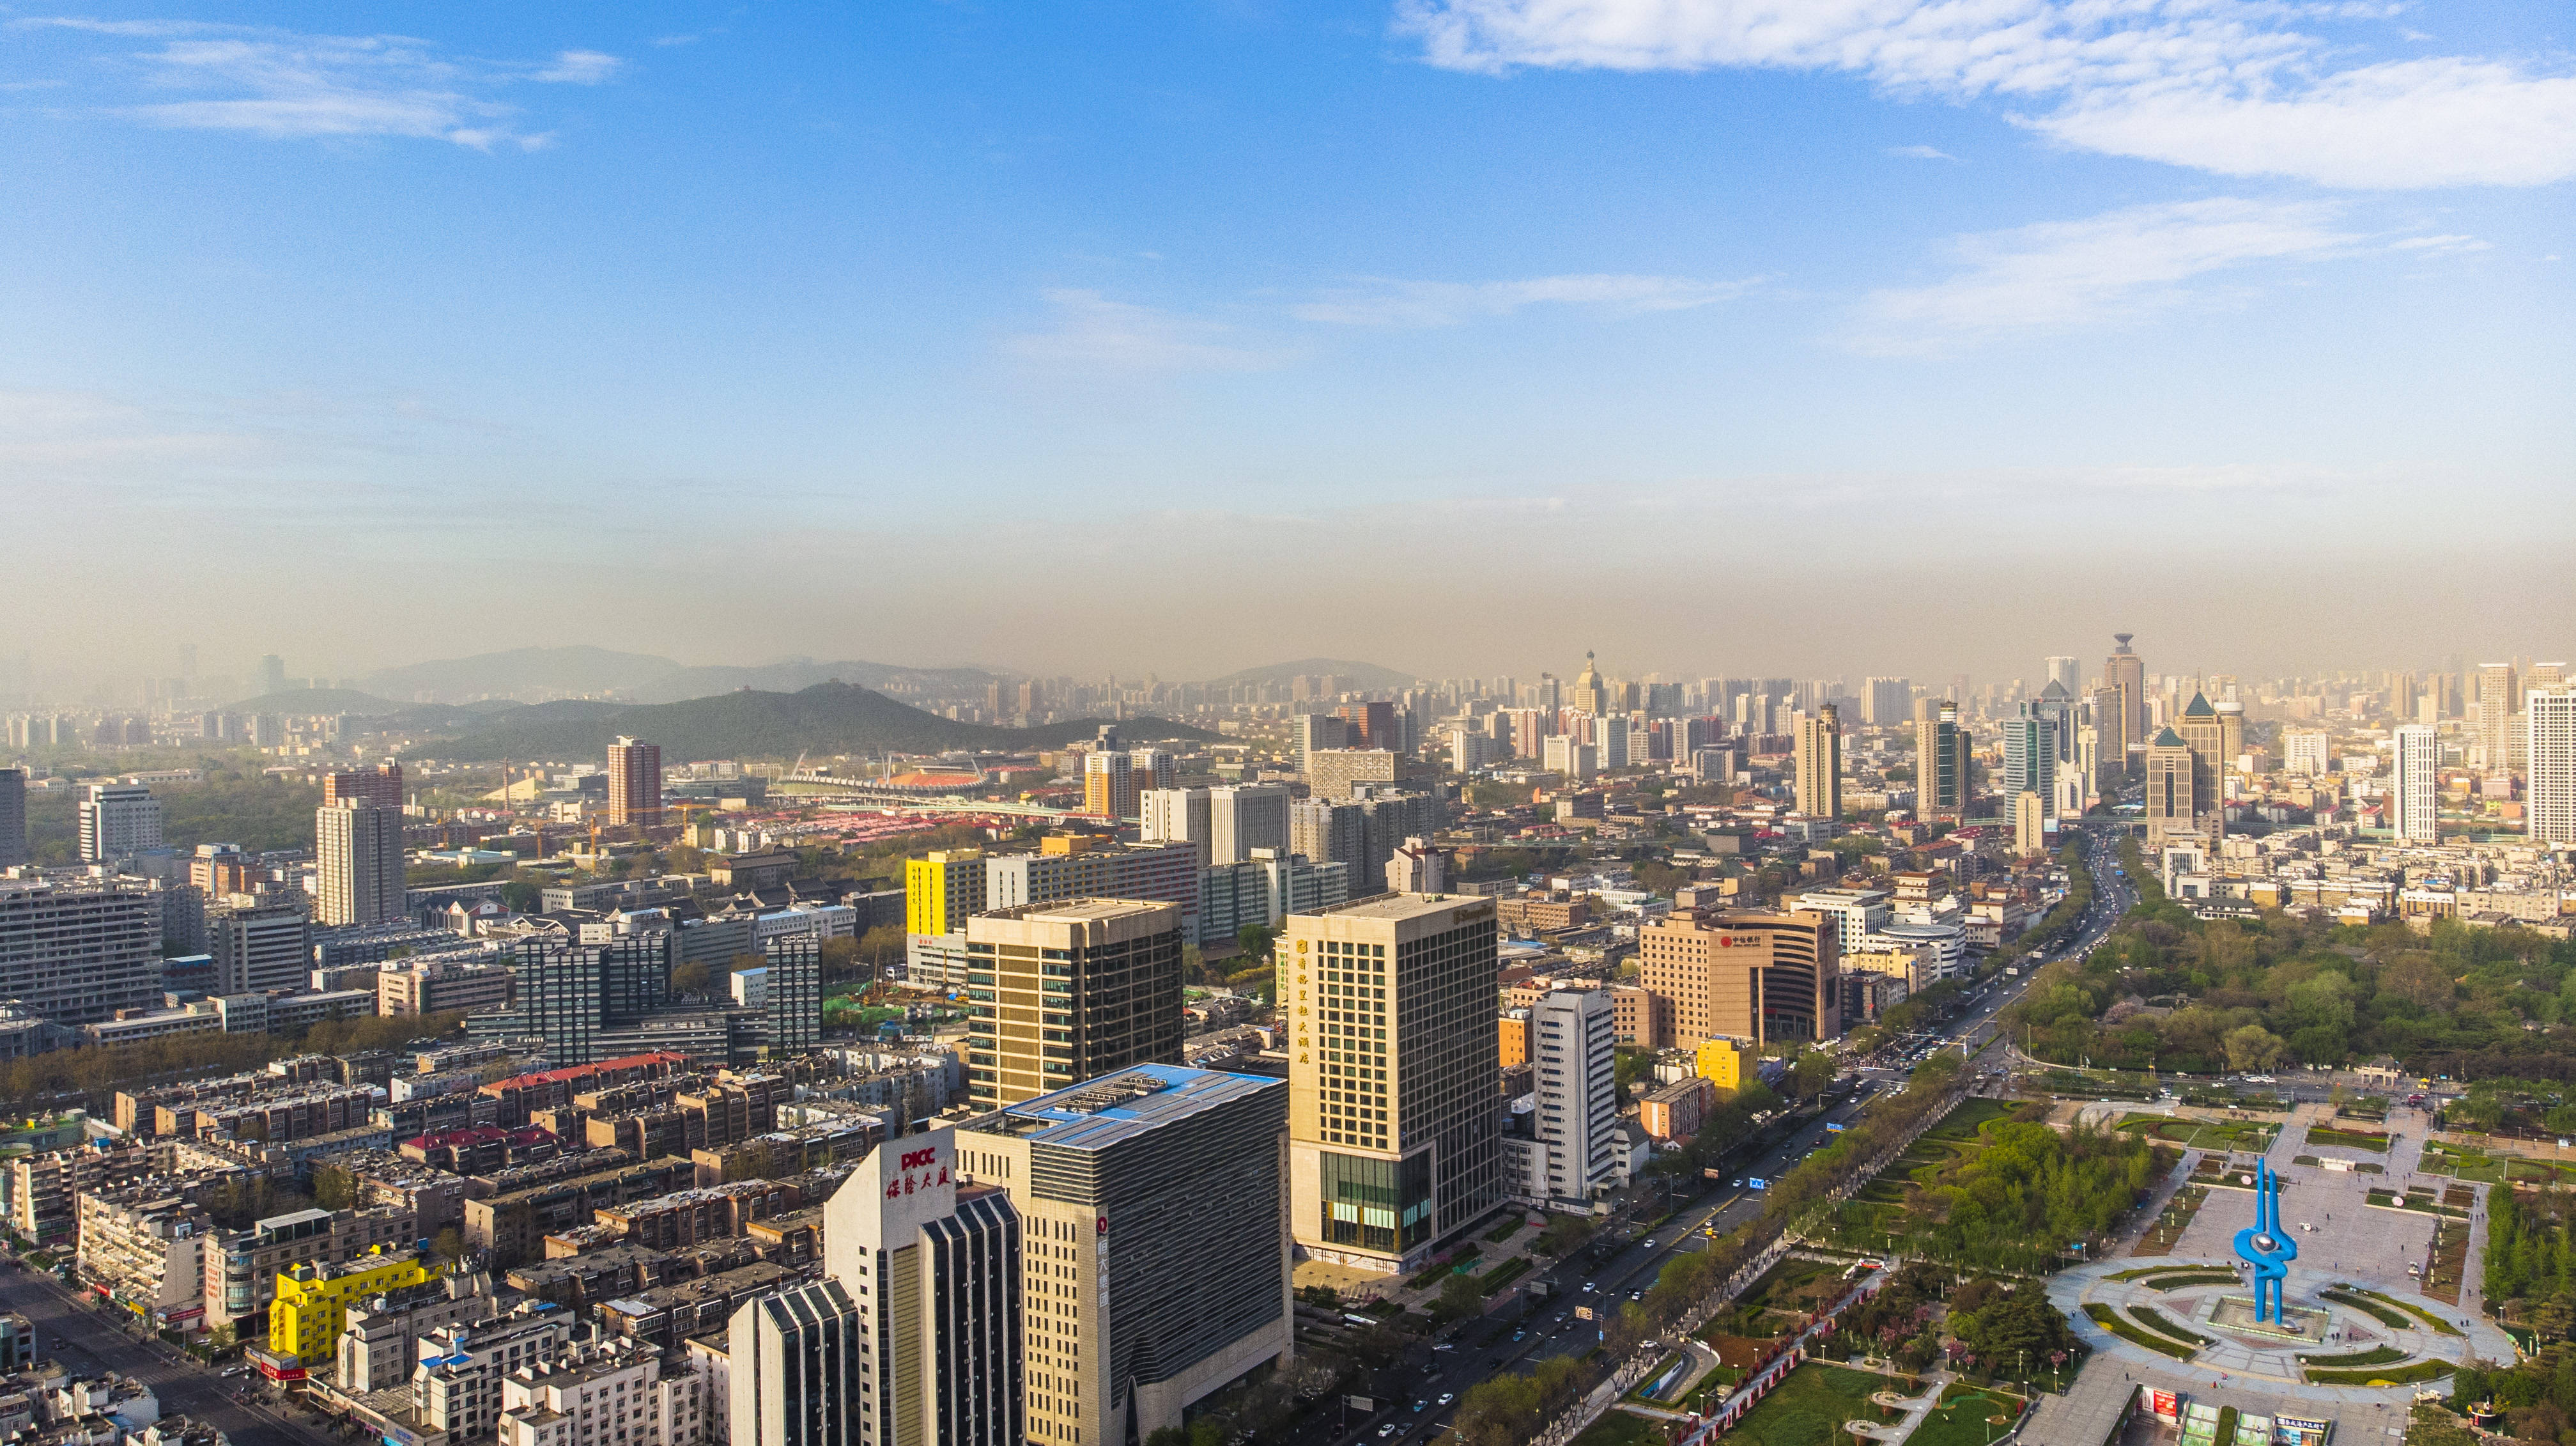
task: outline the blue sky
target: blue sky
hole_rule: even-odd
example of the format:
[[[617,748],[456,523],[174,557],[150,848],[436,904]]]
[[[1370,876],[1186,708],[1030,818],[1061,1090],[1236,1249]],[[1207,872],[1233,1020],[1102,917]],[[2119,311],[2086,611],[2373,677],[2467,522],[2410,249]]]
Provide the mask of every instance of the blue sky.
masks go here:
[[[138,582],[121,609],[46,611],[23,644],[54,660],[286,650],[324,670],[553,640],[747,661],[787,652],[1187,675],[1324,652],[1443,672],[1533,670],[1589,642],[1634,671],[1951,671],[2096,646],[2115,623],[2227,668],[2551,649],[2576,603],[2564,566],[2576,432],[2567,262],[2576,116],[2568,6],[1844,0],[1770,7],[1700,0],[978,5],[887,0],[870,6],[23,7],[0,11],[0,471],[31,537],[30,591]],[[2536,593],[2502,615],[2456,586],[2461,567],[2508,569]]]

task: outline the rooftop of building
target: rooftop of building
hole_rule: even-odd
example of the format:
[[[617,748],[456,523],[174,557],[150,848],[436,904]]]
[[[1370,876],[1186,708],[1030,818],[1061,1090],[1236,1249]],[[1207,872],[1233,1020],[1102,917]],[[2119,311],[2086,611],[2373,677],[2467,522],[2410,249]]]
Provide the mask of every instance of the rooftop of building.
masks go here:
[[[960,1127],[978,1133],[1005,1134],[1070,1149],[1103,1150],[1171,1122],[1284,1085],[1281,1080],[1162,1064],[1147,1064],[1014,1104]]]
[[[1157,911],[1177,909],[1175,905],[1166,902],[1093,898],[1025,904],[975,915],[977,919],[1005,918],[1031,922],[1070,922],[1083,923],[1132,917]]]
[[[1303,911],[1290,917],[1316,917],[1329,916],[1345,919],[1405,921],[1467,905],[1491,903],[1485,896],[1466,894],[1436,894],[1382,893],[1322,909]]]

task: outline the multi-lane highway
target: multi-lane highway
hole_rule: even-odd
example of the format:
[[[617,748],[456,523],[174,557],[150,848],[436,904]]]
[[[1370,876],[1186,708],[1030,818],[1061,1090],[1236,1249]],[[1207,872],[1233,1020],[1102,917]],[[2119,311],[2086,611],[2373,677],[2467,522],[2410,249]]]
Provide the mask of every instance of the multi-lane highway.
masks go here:
[[[1831,1139],[1830,1125],[1850,1121],[1878,1095],[1899,1085],[1912,1066],[1910,1060],[1855,1069],[1861,1092],[1824,1114],[1811,1118],[1757,1156],[1729,1163],[1727,1181],[1708,1183],[1661,1227],[1631,1240],[1600,1242],[1532,1279],[1545,1284],[1547,1299],[1466,1324],[1437,1349],[1418,1346],[1404,1364],[1383,1374],[1374,1414],[1352,1413],[1345,1423],[1326,1413],[1311,1441],[1426,1441],[1447,1431],[1454,1418],[1456,1398],[1472,1384],[1503,1372],[1525,1370],[1537,1359],[1587,1350],[1598,1341],[1597,1325],[1574,1318],[1579,1305],[1613,1309],[1650,1286],[1675,1251],[1700,1247],[1710,1225],[1722,1234],[1758,1215],[1763,1196],[1736,1181],[1778,1178]],[[2063,944],[2023,962],[2018,977],[1991,979],[1970,996],[1968,1006],[1922,1044],[1939,1042],[1963,1049],[1973,1069],[2002,1069],[1999,1013],[2019,996],[2038,967],[2055,959],[2081,955],[2099,944],[2135,900],[2135,888],[2119,875],[2118,827],[2087,827],[2080,830],[2095,896],[2077,931]],[[1400,1377],[1400,1393],[1383,1383]]]

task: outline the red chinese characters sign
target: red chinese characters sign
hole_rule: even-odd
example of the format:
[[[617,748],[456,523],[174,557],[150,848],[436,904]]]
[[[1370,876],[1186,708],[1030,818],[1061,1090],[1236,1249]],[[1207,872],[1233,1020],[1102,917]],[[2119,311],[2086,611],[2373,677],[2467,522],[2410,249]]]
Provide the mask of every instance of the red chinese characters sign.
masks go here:
[[[931,1147],[905,1152],[900,1159],[897,1167],[903,1172],[900,1177],[888,1180],[885,1188],[886,1198],[893,1199],[914,1193],[917,1189],[932,1188],[953,1183],[949,1167],[939,1162],[937,1147]]]

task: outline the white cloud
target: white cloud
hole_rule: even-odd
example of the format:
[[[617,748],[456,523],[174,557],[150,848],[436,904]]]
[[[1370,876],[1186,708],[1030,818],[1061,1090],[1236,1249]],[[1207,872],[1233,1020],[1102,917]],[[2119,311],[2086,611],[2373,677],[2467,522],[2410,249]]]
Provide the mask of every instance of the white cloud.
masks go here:
[[[1048,330],[1009,336],[1003,349],[1023,360],[1073,372],[1130,374],[1258,370],[1286,360],[1281,353],[1240,345],[1231,326],[1108,299],[1095,290],[1066,288],[1043,293],[1055,314],[1055,324]]]
[[[625,63],[618,57],[597,51],[581,50],[560,51],[555,64],[535,73],[534,79],[543,82],[595,85],[613,78]]]
[[[1617,0],[1399,0],[1397,28],[1418,37],[1431,64],[1496,74],[1517,67],[1646,71],[1760,67],[1861,74],[1894,95],[1997,100],[2029,109],[2011,119],[2065,145],[2233,175],[2283,175],[2351,189],[2544,184],[2576,175],[2576,75],[2534,72],[2500,60],[2448,57],[2353,65],[2346,50],[2288,25],[2300,17],[2355,18],[2353,13],[2238,0]]]
[[[2453,254],[2491,249],[2491,242],[2467,235],[2438,235],[2405,238],[2392,243],[2394,249],[2429,255]]]
[[[517,108],[498,98],[507,87],[524,81],[596,85],[615,77],[624,62],[602,52],[570,49],[543,63],[499,62],[452,55],[429,42],[408,37],[307,35],[266,28],[174,21],[93,21],[55,17],[11,22],[10,29],[159,40],[159,47],[109,58],[123,63],[112,70],[145,96],[105,107],[109,112],[161,127],[230,131],[276,139],[384,136],[436,139],[483,150],[503,146],[534,149],[547,143],[548,135],[524,128]]]
[[[1346,325],[1424,327],[1455,325],[1477,317],[1508,316],[1532,305],[1565,305],[1595,308],[1621,315],[1690,309],[1732,299],[1756,284],[1750,281],[1709,282],[1658,276],[1589,274],[1479,283],[1381,280],[1364,287],[1329,292],[1291,309],[1302,320]]]
[[[2315,260],[2349,252],[2361,238],[2335,230],[2325,206],[2219,199],[2126,208],[2083,220],[2048,223],[1962,237],[1953,245],[1965,268],[1948,279],[1925,287],[1875,291],[1862,304],[1849,342],[1859,350],[1882,354],[1937,353],[1988,340],[2127,321],[2186,303],[2198,295],[2191,284],[2205,277],[2270,262]]]
[[[1889,148],[1887,154],[1894,157],[1933,160],[1955,161],[1957,157],[1931,146],[1918,144],[1900,147]]]

